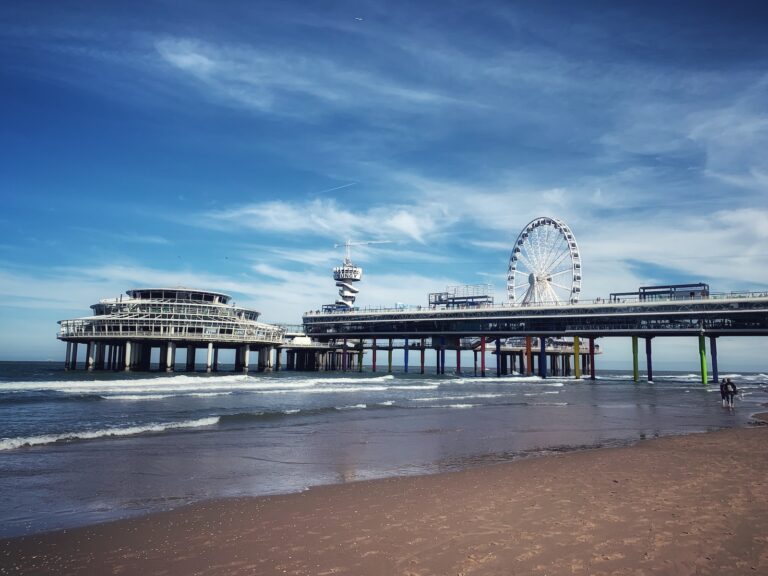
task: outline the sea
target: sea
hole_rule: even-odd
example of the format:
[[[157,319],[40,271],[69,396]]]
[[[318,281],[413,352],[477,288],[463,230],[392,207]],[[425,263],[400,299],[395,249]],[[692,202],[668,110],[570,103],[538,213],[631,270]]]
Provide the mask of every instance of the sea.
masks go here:
[[[313,486],[378,478],[446,472],[568,451],[627,445],[649,438],[749,426],[768,400],[768,375],[761,373],[721,374],[734,380],[741,392],[734,409],[722,408],[718,385],[703,386],[697,373],[657,372],[654,382],[633,382],[631,372],[599,372],[596,380],[550,377],[404,373],[401,367],[390,374],[365,372],[181,373],[143,373],[64,371],[61,362],[0,362],[0,536],[6,537],[50,531],[140,515],[210,499],[298,492]]]

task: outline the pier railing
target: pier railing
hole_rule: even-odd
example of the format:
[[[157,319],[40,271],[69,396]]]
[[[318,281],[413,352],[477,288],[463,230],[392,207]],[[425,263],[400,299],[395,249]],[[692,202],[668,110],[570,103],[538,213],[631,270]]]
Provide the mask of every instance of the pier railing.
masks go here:
[[[60,340],[99,340],[122,339],[153,340],[179,340],[206,343],[217,342],[281,344],[284,339],[284,329],[267,324],[255,323],[248,324],[199,322],[181,324],[151,323],[137,319],[117,319],[105,320],[76,319],[61,321],[61,327],[57,336]]]

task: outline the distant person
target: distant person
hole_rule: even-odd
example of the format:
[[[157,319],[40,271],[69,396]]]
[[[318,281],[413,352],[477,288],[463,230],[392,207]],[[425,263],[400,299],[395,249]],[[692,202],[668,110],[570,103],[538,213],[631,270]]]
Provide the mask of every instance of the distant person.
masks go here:
[[[727,379],[726,384],[726,389],[728,397],[728,406],[732,408],[734,407],[734,398],[738,392],[736,385],[730,380],[732,379]]]
[[[727,379],[723,378],[720,383],[720,389],[722,405],[723,407],[727,407],[729,403],[728,397],[727,384],[726,380]]]

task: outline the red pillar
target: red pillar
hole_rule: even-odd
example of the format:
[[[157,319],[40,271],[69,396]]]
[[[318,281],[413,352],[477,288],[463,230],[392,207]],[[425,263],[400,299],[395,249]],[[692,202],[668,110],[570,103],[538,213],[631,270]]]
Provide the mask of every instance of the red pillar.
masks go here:
[[[533,371],[532,348],[532,339],[530,336],[526,336],[525,343],[526,364],[526,368],[525,373],[528,375],[532,375]]]

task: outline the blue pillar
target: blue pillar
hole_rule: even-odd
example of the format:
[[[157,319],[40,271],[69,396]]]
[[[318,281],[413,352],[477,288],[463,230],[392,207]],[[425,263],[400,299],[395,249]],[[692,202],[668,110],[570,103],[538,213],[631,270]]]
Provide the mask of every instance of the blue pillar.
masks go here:
[[[712,364],[713,376],[713,382],[719,382],[719,376],[717,354],[716,336],[710,336],[710,352]]]
[[[445,375],[445,344],[446,340],[443,335],[440,340],[440,363],[441,369],[440,373]]]
[[[501,376],[501,342],[500,338],[496,338],[496,376],[499,377]]]
[[[546,337],[540,337],[540,342],[539,365],[539,374],[541,378],[547,378],[547,367],[545,347],[546,347]]]
[[[648,336],[645,343],[646,350],[647,370],[647,381],[652,383],[653,379],[652,358],[652,345],[651,343],[652,337]]]
[[[408,338],[405,339],[404,352],[404,372],[408,374],[408,364],[409,346],[409,342]]]

